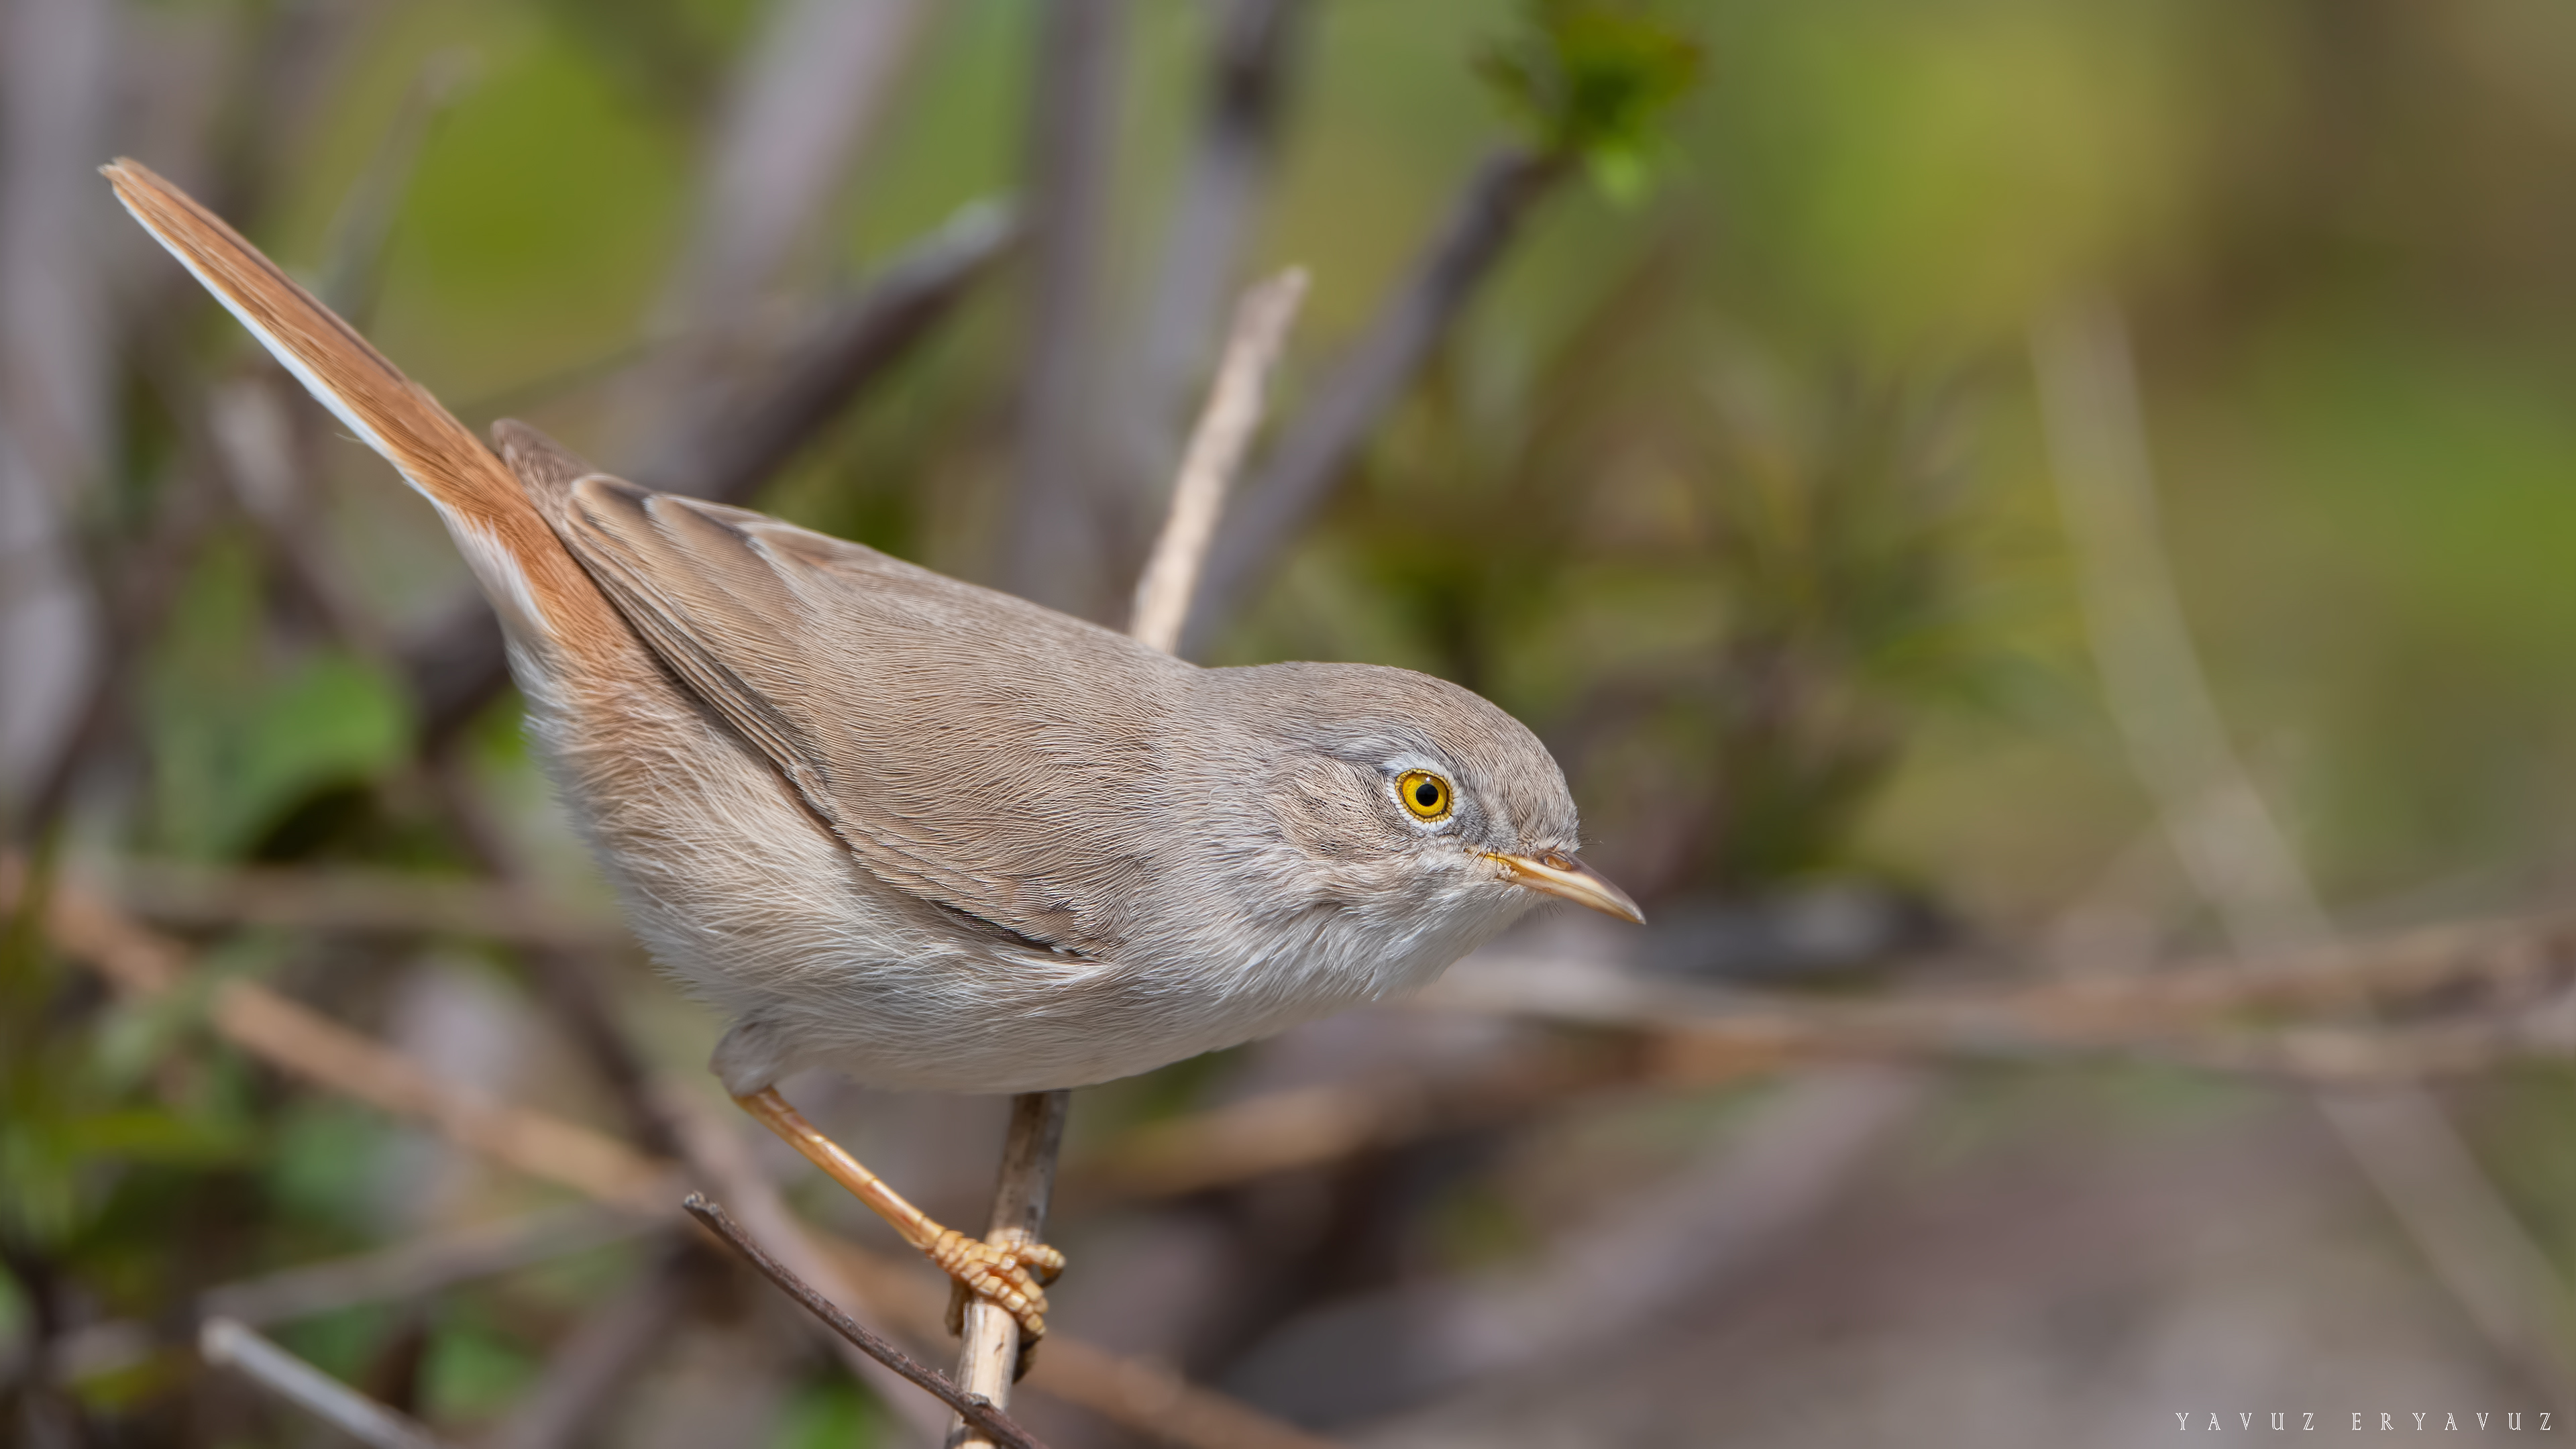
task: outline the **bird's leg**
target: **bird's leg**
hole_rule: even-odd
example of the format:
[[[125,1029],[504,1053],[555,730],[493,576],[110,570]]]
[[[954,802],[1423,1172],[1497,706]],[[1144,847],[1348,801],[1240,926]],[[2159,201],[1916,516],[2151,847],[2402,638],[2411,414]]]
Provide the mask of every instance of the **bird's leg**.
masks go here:
[[[735,1098],[738,1104],[850,1191],[964,1289],[1001,1307],[1018,1320],[1025,1338],[1032,1342],[1043,1335],[1046,1301],[1042,1286],[1053,1281],[1065,1265],[1062,1253],[1043,1243],[995,1245],[937,1224],[819,1130],[772,1087]]]

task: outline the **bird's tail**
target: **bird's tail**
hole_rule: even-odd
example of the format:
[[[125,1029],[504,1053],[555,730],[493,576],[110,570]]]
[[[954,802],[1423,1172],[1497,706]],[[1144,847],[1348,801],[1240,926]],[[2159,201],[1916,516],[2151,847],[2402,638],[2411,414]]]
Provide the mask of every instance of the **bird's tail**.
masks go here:
[[[214,214],[140,163],[124,158],[102,169],[126,209],[245,325],[312,394],[434,504],[503,620],[524,646],[573,649],[623,631],[610,605],[557,539],[512,471],[436,400],[402,374],[368,342]]]

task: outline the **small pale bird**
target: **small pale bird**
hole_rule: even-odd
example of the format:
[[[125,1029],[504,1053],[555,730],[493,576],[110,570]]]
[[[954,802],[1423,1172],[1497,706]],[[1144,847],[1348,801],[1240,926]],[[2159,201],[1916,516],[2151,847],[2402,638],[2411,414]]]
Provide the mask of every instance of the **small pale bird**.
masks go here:
[[[960,1284],[1009,1310],[1034,1340],[1060,1256],[1044,1245],[998,1248],[935,1224],[805,1121],[775,1087],[800,1067],[831,1067],[869,1086],[982,1093],[1065,1088],[1133,1074],[1423,984],[1548,895],[1641,921],[1635,904],[1576,858],[1577,813],[1560,769],[1528,729],[1476,694],[1416,672],[1342,663],[1202,669],[1089,623],[752,512],[647,490],[599,473],[530,427],[498,423],[494,451],[222,221],[137,162],[104,167],[122,203],[328,408],[433,504],[504,625],[512,670],[550,772],[655,958],[732,1018],[712,1065],[735,1099],[873,1207]]]

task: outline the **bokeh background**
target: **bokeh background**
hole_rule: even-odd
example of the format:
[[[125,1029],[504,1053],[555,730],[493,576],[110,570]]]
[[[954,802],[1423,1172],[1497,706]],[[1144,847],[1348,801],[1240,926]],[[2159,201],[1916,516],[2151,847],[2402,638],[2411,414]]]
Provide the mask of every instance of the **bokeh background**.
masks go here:
[[[2576,844],[2576,11],[2547,0],[1825,0],[1797,5],[1569,0],[0,0],[0,802],[11,821],[0,988],[0,1435],[32,1445],[327,1444],[331,1431],[193,1351],[198,1319],[225,1311],[460,1444],[807,1446],[928,1442],[920,1410],[856,1379],[788,1305],[670,1217],[585,1205],[574,1168],[533,1176],[386,1085],[550,1115],[739,1196],[772,1185],[848,1270],[843,1292],[938,1360],[934,1278],[842,1196],[725,1110],[702,1064],[719,1027],[641,959],[527,753],[479,605],[435,521],[117,212],[94,166],[134,154],[230,216],[472,424],[518,415],[639,481],[726,497],[1117,624],[1238,289],[1291,263],[1314,278],[1186,646],[1203,663],[1350,658],[1422,668],[1488,693],[1551,743],[1584,809],[1588,856],[1646,905],[1648,930],[1543,916],[1431,995],[1077,1095],[1054,1237],[1074,1258],[1023,1412],[1055,1444],[2140,1444],[2288,1415],[2495,1436],[2576,1409],[2576,1003],[2561,911]],[[943,1219],[981,1221],[1004,1104],[872,1096],[817,1076],[790,1095]],[[245,984],[400,1053],[329,1073],[242,1025]]]

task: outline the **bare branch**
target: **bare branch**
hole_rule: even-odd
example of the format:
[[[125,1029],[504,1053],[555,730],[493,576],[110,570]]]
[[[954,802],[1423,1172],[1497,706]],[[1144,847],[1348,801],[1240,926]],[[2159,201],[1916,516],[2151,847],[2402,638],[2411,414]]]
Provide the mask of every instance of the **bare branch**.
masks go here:
[[[1488,159],[1469,182],[1440,233],[1403,286],[1388,299],[1357,348],[1286,430],[1235,516],[1219,534],[1183,652],[1193,654],[1247,600],[1274,562],[1292,545],[1379,420],[1400,400],[1431,353],[1507,248],[1527,213],[1565,170],[1562,160],[1509,150]]]
[[[685,466],[730,403],[730,380],[771,360],[776,348],[741,322],[752,317],[841,193],[840,182],[864,143],[920,30],[924,9],[919,0],[789,0],[768,8],[763,31],[734,74],[697,197],[691,235],[659,310],[658,325],[675,337],[619,381],[620,455],[606,460],[628,474],[683,478],[685,492],[708,486]]]
[[[1203,563],[1231,481],[1260,425],[1265,383],[1305,294],[1308,280],[1303,269],[1292,269],[1249,291],[1238,305],[1230,337],[1213,386],[1190,441],[1171,498],[1166,522],[1136,588],[1130,634],[1158,650],[1176,650]]]
[[[245,1050],[331,1089],[428,1126],[456,1145],[541,1179],[562,1182],[598,1202],[621,1208],[629,1206],[628,1182],[667,1175],[671,1167],[556,1117],[526,1108],[491,1108],[467,1101],[394,1051],[322,1020],[321,1026],[365,1047],[347,1058],[397,1062],[428,1100],[382,1094],[363,1074],[345,1081],[334,1074],[339,1054],[305,1063],[277,1055],[277,1043],[258,1035],[235,1039]],[[1092,1373],[1113,1365],[1116,1382],[1067,1383],[1065,1370],[1034,1369],[1030,1382],[1146,1433],[1197,1449],[1226,1449],[1241,1443],[1313,1449],[1292,1430],[1210,1390],[1190,1386],[1169,1419],[1143,1414],[1127,1387],[1168,1381],[1168,1374],[1057,1334],[1057,1348]],[[898,1304],[928,1338],[938,1334],[942,1309],[909,1268],[844,1241],[803,1230],[730,1133],[698,1131],[709,1124],[703,1115],[680,1107],[669,1114],[680,1122],[692,1169],[748,1205],[764,1199],[776,1208],[774,1244],[808,1238],[876,1296]],[[59,946],[93,965],[123,990],[150,995],[177,985],[189,965],[185,946],[127,922],[93,897],[77,897],[67,920],[58,887],[47,926]],[[520,1146],[531,1137],[571,1143],[614,1169],[564,1174],[531,1162]],[[0,912],[11,908],[24,884],[23,862],[0,855]],[[532,1134],[475,1130],[495,1110],[540,1129]],[[667,1214],[670,1198],[653,1194],[643,1207],[657,1216]],[[1239,1440],[1231,1430],[1254,1425],[1260,1432]],[[834,1277],[827,1268],[804,1273],[809,1281]]]
[[[1043,1445],[982,1394],[962,1391],[943,1375],[919,1363],[889,1341],[862,1326],[755,1243],[720,1207],[700,1194],[691,1193],[682,1206],[773,1283],[850,1344],[942,1402],[1003,1449],[1044,1449]]]
[[[1023,231],[1017,207],[1009,200],[989,199],[966,205],[881,272],[864,291],[828,308],[820,321],[778,349],[774,358],[740,361],[730,372],[740,383],[709,379],[704,385],[717,399],[684,434],[668,437],[639,471],[649,485],[723,502],[744,502],[791,460],[866,387],[903,357],[1018,245]]]
[[[2089,633],[2111,711],[2178,855],[2240,955],[2331,947],[2336,934],[2307,871],[2232,748],[2194,649],[2159,539],[2153,478],[2126,329],[2110,305],[2096,301],[2055,315],[2033,332],[2032,348],[2055,479],[2079,560]],[[2491,1342],[2545,1384],[2562,1405],[2576,1407],[2568,1354],[2576,1344],[2576,1309],[2565,1284],[2427,1092],[2404,1085],[2319,1093],[2318,1106],[2445,1283]]]
[[[1337,1420],[1374,1417],[1474,1380],[1561,1363],[1710,1294],[1768,1256],[1817,1217],[1929,1099],[1931,1079],[1905,1070],[1845,1067],[1796,1078],[1762,1100],[1739,1130],[1722,1135],[1659,1187],[1559,1236],[1538,1264],[1480,1278],[1432,1282],[1328,1307],[1275,1333],[1262,1355],[1235,1371],[1256,1393],[1308,1416]]]
[[[702,1188],[731,1200],[770,1249],[815,1289],[869,1319],[873,1328],[885,1327],[879,1291],[896,1276],[892,1266],[868,1279],[847,1269],[855,1251],[833,1252],[820,1233],[796,1218],[776,1183],[761,1169],[744,1137],[741,1114],[711,1102],[673,1081],[660,1085],[692,1169]],[[914,1430],[922,1442],[938,1443],[947,1431],[949,1414],[913,1395],[888,1367],[837,1336],[824,1335],[847,1366]]]
[[[326,1374],[236,1320],[218,1317],[207,1320],[200,1331],[200,1352],[210,1365],[229,1367],[256,1384],[375,1449],[441,1449],[442,1441],[417,1421],[370,1398]]]
[[[420,64],[395,118],[332,221],[318,294],[332,311],[361,327],[366,324],[395,222],[414,175],[420,151],[439,118],[471,89],[479,71],[479,60],[469,49],[449,48],[433,53]]]
[[[1060,1090],[1015,1096],[1000,1164],[986,1241],[1006,1247],[1042,1241],[1071,1093]],[[1007,1403],[1012,1384],[1029,1370],[1034,1343],[1024,1342],[1015,1316],[998,1306],[976,1297],[959,1304],[958,1330],[963,1341],[957,1377],[967,1392],[984,1396],[997,1405]],[[970,1449],[980,1442],[971,1436],[952,1444],[951,1449]]]
[[[1305,274],[1293,270],[1248,293],[1238,310],[1234,333],[1171,500],[1169,519],[1137,591],[1135,636],[1167,651],[1176,641],[1198,565],[1222,505],[1225,487],[1259,420],[1262,381],[1304,294]],[[1041,1240],[1070,1094],[1057,1091],[1015,1097],[986,1240],[999,1245],[1029,1244]],[[958,1376],[968,1389],[1006,1403],[1012,1381],[1027,1372],[1033,1343],[1024,1343],[1013,1316],[978,1298],[960,1303],[961,1355]]]
[[[1082,1340],[1051,1331],[1044,1351],[1029,1362],[1023,1386],[1088,1410],[1148,1438],[1188,1449],[1328,1449],[1331,1443],[1253,1409],[1237,1399],[1194,1384],[1161,1364],[1120,1356]],[[889,1261],[842,1241],[830,1244],[853,1279],[861,1281],[871,1302],[881,1302],[906,1320],[907,1331],[926,1340],[946,1332],[943,1297]]]
[[[163,859],[125,859],[104,871],[120,907],[144,920],[187,928],[270,926],[314,931],[416,935],[456,935],[515,944],[539,944],[584,951],[629,950],[633,939],[611,918],[564,910],[520,885],[492,880],[353,866],[217,866]]]
[[[767,24],[732,83],[695,214],[695,226],[666,307],[683,321],[732,314],[750,305],[779,272],[836,194],[852,157],[861,149],[912,46],[922,19],[919,0],[791,0],[771,8]]]
[[[0,818],[37,816],[62,756],[77,751],[98,680],[111,669],[94,581],[82,577],[77,500],[107,460],[110,369],[94,227],[104,219],[87,171],[104,151],[112,98],[112,11],[80,0],[23,0],[0,11],[0,247],[0,508],[0,551],[13,582],[0,608],[0,772]]]
[[[408,1299],[465,1280],[491,1276],[659,1231],[664,1214],[643,1215],[584,1201],[499,1222],[445,1231],[358,1256],[310,1264],[210,1289],[201,1299],[204,1314],[227,1316],[255,1326],[303,1318],[368,1303]]]
[[[1246,235],[1275,170],[1295,37],[1309,0],[1228,0],[1217,17],[1197,142],[1166,224],[1161,250],[1150,274],[1152,293],[1122,400],[1123,426],[1111,477],[1102,479],[1107,502],[1116,508],[1122,550],[1143,541],[1126,535],[1141,531],[1141,494],[1178,471],[1186,405],[1219,346],[1227,291],[1234,281]]]
[[[549,1116],[478,1100],[435,1078],[408,1058],[251,980],[223,981],[212,993],[209,1015],[220,1034],[275,1066],[398,1116],[425,1121],[453,1141],[542,1180],[556,1182],[603,1201],[651,1212],[668,1197],[670,1169],[595,1131]],[[58,885],[49,904],[48,931],[64,949],[89,961],[130,995],[156,995],[175,987],[187,968],[186,948],[135,925],[77,887]]]
[[[1126,0],[1054,0],[1042,10],[1028,144],[1033,278],[1017,436],[1016,496],[1005,559],[1005,580],[1010,590],[1041,603],[1088,615],[1109,602],[1109,583],[1098,573],[1104,556],[1091,489],[1100,438],[1094,431],[1101,341],[1102,280],[1119,98],[1117,79],[1126,30]]]

